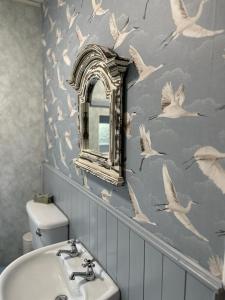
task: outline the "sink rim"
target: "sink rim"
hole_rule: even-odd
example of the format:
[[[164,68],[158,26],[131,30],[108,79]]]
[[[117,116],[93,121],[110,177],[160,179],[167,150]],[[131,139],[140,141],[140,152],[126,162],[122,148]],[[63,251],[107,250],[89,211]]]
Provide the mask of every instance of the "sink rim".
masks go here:
[[[67,241],[63,241],[58,243],[43,247],[32,251],[18,258],[5,268],[5,269],[0,275],[0,300],[3,300],[4,295],[6,287],[6,282],[12,275],[15,269],[19,268],[22,264],[31,260],[31,262],[33,258],[46,253],[46,254],[55,255],[58,249],[70,249],[70,246]],[[100,274],[100,277],[105,278],[105,282],[107,289],[101,297],[99,295],[99,299],[103,299],[102,296],[110,298],[111,296],[119,294],[119,289],[113,280],[109,275],[103,268],[97,260],[95,266],[96,264],[95,271],[96,269],[96,274]],[[75,258],[69,258],[68,260],[61,258],[62,262],[62,267],[64,270],[66,277],[71,271],[73,266],[75,266],[74,260]],[[80,258],[84,255],[84,257],[93,257],[84,246],[82,243],[77,245],[79,249],[83,252]],[[85,294],[86,294],[84,289],[81,285],[80,290],[85,298],[86,300]],[[87,290],[92,289],[92,284],[86,288]],[[66,282],[65,283],[66,286]]]

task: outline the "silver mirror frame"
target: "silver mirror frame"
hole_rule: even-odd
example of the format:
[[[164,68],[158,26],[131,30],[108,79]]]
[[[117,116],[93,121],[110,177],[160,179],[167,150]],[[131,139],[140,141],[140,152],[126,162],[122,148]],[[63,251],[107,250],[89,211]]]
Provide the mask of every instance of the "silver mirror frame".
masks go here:
[[[124,183],[123,172],[123,152],[122,129],[123,107],[123,96],[124,76],[128,66],[129,60],[118,56],[115,52],[110,49],[95,44],[91,44],[87,46],[79,53],[73,69],[72,79],[68,82],[77,92],[78,96],[78,129],[80,137],[80,153],[78,157],[73,160],[76,166],[114,185],[119,186]],[[110,99],[110,138],[109,157],[107,158],[91,151],[91,149],[85,149],[84,129],[86,128],[85,121],[87,124],[87,114],[85,114],[87,102],[88,102],[88,86],[91,79],[98,77],[104,84],[106,92],[106,96]]]

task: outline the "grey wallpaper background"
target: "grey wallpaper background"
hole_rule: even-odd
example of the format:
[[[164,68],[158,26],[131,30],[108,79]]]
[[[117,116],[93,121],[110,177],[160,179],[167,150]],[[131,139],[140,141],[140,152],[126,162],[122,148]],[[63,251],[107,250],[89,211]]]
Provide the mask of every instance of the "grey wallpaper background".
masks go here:
[[[138,29],[131,32],[115,51],[121,56],[130,58],[129,47],[133,46],[140,54],[144,62],[154,66],[165,65],[160,69],[127,90],[126,105],[128,113],[136,112],[131,124],[131,137],[126,140],[126,178],[136,196],[143,211],[156,226],[149,224],[141,224],[146,228],[186,255],[192,258],[208,269],[210,257],[218,256],[223,260],[224,246],[223,239],[216,236],[216,230],[225,229],[224,169],[225,165],[223,161],[219,161],[220,188],[215,183],[215,172],[211,179],[203,173],[197,163],[186,171],[184,162],[191,158],[198,149],[204,146],[211,146],[221,152],[225,152],[225,111],[224,107],[225,87],[225,33],[217,34],[213,37],[197,38],[180,36],[164,47],[160,44],[172,32],[176,29],[171,15],[170,0],[133,1],[103,0],[102,6],[107,12],[102,15],[96,15],[89,21],[93,11],[91,1],[44,1],[43,12],[43,22],[44,72],[45,76],[44,91],[46,143],[47,158],[50,164],[97,195],[102,196],[102,191],[106,189],[111,195],[103,199],[130,217],[134,217],[127,186],[116,188],[92,176],[75,169],[71,161],[79,154],[79,140],[76,124],[76,116],[77,98],[76,93],[65,81],[71,77],[73,63],[79,50],[79,42],[76,32],[79,28],[86,38],[85,44],[95,43],[112,48],[114,43],[109,27],[110,16],[114,13],[117,25],[121,30],[129,16],[128,30],[138,26]],[[205,239],[200,238],[191,230],[186,228],[172,212],[158,212],[156,204],[167,203],[162,173],[163,163],[167,166],[169,175],[172,180],[182,205],[186,207],[190,200],[197,201],[198,205],[193,205],[187,216],[194,227]],[[198,112],[207,116],[171,118],[159,118],[149,121],[149,117],[161,112],[160,103],[163,86],[171,82],[175,92],[183,83],[186,99],[182,107],[189,112]],[[210,30],[225,30],[225,4],[224,0],[205,2],[201,16],[196,23]],[[139,170],[141,159],[140,136],[139,127],[142,123],[150,131],[153,148],[161,152],[167,152],[165,156],[153,156],[144,160],[142,171]],[[184,0],[189,15],[194,17],[201,1]],[[137,69],[131,63],[127,76],[127,87],[138,78]],[[75,20],[69,17],[73,14],[79,13]],[[146,17],[144,15],[147,2]],[[128,170],[134,170],[134,174]]]
[[[40,168],[44,155],[43,105],[42,104],[43,90],[41,32],[41,13],[40,8],[32,7],[7,0],[0,0],[0,167],[1,165],[0,177],[0,265],[6,265],[21,254],[22,242],[22,234],[28,230],[28,225],[25,207],[26,203],[32,197],[33,191],[41,191],[41,175]]]

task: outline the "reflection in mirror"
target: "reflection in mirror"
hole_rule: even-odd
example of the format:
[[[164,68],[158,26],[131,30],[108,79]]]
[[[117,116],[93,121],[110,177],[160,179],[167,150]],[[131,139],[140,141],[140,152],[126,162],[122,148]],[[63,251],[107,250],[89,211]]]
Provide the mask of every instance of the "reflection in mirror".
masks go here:
[[[88,104],[88,143],[87,147],[93,151],[97,153],[101,153],[105,157],[109,157],[110,137],[110,100],[106,97],[105,87],[102,81],[95,78],[90,84]]]

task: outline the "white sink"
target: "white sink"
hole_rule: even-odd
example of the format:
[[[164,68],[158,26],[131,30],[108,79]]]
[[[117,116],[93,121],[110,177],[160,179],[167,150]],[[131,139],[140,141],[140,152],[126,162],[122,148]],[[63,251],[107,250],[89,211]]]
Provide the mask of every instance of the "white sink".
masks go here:
[[[0,276],[0,300],[55,300],[58,295],[66,295],[69,300],[120,300],[120,295],[119,290],[113,281],[96,261],[94,269],[96,276],[95,281],[87,281],[80,277],[76,277],[75,280],[70,280],[69,277],[72,272],[87,271],[81,266],[85,258],[92,259],[92,257],[82,245],[78,243],[77,247],[81,255],[75,258],[71,258],[64,254],[61,257],[55,255],[59,249],[70,249],[71,246],[66,241],[38,249],[20,257],[9,265]]]

